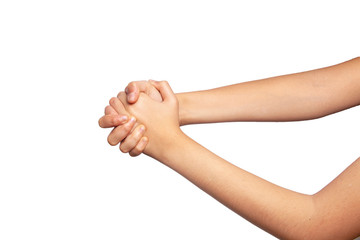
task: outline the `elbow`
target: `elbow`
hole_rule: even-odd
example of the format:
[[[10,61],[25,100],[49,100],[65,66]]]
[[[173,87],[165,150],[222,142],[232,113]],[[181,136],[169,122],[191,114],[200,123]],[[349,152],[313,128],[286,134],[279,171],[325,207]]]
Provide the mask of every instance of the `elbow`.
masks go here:
[[[319,200],[317,194],[311,196],[312,206],[312,210],[306,222],[302,227],[299,232],[303,233],[302,237],[298,239],[315,240],[327,240],[332,239],[343,240],[354,239],[359,236],[359,233],[354,226],[351,227],[352,224],[347,222],[346,216],[334,211],[334,206],[331,204],[327,204],[323,201]]]

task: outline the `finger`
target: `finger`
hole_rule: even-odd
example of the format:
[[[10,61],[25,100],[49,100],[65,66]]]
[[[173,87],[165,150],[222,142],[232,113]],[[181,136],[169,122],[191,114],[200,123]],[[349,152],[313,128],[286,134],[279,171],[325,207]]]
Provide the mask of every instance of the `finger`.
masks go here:
[[[113,129],[109,135],[107,139],[109,144],[113,146],[117,145],[117,144],[128,136],[132,129],[136,121],[137,120],[133,117],[131,117],[129,121],[126,124],[118,126]]]
[[[120,149],[123,153],[127,153],[130,152],[133,148],[137,147],[136,146],[143,136],[143,135],[145,132],[145,126],[141,125],[140,125],[134,129],[131,134],[127,136],[123,142],[122,141],[120,145]]]
[[[150,80],[150,82],[160,93],[164,101],[168,101],[176,99],[176,98],[168,82],[166,81],[156,81]]]
[[[111,98],[109,102],[111,107],[113,107],[115,111],[119,114],[122,114],[123,115],[127,113],[125,108],[121,101],[116,97],[112,97],[114,98]]]
[[[119,92],[119,95],[118,93],[117,97],[123,105],[124,107],[124,104],[127,104],[127,99],[126,101],[127,97],[125,92]]]
[[[146,91],[147,95],[148,95],[154,100],[159,101],[157,102],[162,102],[163,100],[162,96],[161,95],[157,89],[151,84],[151,81],[155,81],[150,79],[149,79],[147,83],[147,93]]]
[[[125,91],[127,98],[127,102],[131,104],[137,102],[138,98],[140,97],[140,93],[144,93],[151,97],[154,101],[155,100],[159,102],[162,102],[163,100],[160,94],[156,88],[149,82],[153,80],[148,80],[150,81],[138,81],[129,83],[125,90]]]
[[[118,115],[118,114],[112,106],[108,105],[107,107],[106,105],[105,111],[105,115]]]
[[[118,115],[116,112],[116,115],[105,115],[99,119],[99,123],[98,121],[100,127],[105,128],[116,127],[120,125],[125,124],[128,120],[128,116],[124,115]]]
[[[156,100],[160,102],[162,101],[161,97],[154,93],[154,89],[151,84],[150,85],[148,81],[135,81],[137,82],[133,82],[129,83],[125,90],[127,97],[127,102],[130,103],[135,103],[138,99],[140,95],[141,91],[142,92],[150,96],[155,96],[157,97],[153,100]]]
[[[132,149],[129,153],[130,156],[134,157],[139,155],[144,151],[146,147],[148,142],[148,138],[146,137],[142,137],[140,141],[138,143],[135,148]]]
[[[127,97],[127,102],[130,103],[135,103],[138,99],[140,91],[139,87],[138,86],[137,82],[130,82],[126,88],[125,90]],[[140,86],[141,88],[141,84],[139,84]]]

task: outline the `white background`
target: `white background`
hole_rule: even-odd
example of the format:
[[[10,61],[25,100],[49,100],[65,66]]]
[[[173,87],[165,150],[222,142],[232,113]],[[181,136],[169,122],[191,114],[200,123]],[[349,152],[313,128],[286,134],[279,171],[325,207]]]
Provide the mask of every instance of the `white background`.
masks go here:
[[[1,111],[0,142],[0,239],[252,239],[273,239],[273,237],[247,222],[220,204],[176,173],[146,156],[132,158],[107,144],[106,138],[109,131],[99,128],[97,122],[109,100],[125,87],[129,81],[149,79],[168,80],[175,92],[205,89],[246,81],[329,66],[360,56],[359,12],[358,1],[139,1],[4,1],[0,2],[0,107]],[[313,194],[326,185],[360,155],[358,142],[360,113],[358,107],[315,121],[284,123],[236,123],[188,126],[182,129],[197,141],[217,154],[242,168],[279,185],[302,193]]]

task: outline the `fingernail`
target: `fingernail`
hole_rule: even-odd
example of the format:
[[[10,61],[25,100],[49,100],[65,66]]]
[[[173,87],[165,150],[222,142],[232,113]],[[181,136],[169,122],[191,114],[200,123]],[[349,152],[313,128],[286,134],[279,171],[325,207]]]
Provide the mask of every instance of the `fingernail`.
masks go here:
[[[125,93],[128,94],[129,90],[128,91],[128,87],[125,88]]]
[[[126,122],[128,119],[128,117],[126,116],[121,116],[120,118],[120,122]]]
[[[143,133],[145,131],[145,127],[143,126],[140,127],[140,132]]]
[[[131,123],[135,123],[136,121],[135,117],[131,117],[130,121]]]

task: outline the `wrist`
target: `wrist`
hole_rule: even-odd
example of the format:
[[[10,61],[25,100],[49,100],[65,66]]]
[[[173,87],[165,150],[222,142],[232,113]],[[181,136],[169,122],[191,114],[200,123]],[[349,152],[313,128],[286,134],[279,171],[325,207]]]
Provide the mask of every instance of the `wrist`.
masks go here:
[[[156,140],[152,142],[150,138],[149,141],[148,147],[149,145],[148,152],[144,152],[148,155],[154,158],[160,162],[166,165],[169,165],[172,160],[177,158],[177,156],[182,154],[182,153],[186,148],[186,144],[188,137],[182,132],[180,128],[178,130],[168,133],[167,137],[160,142],[155,143]]]
[[[179,106],[179,125],[182,126],[190,123],[188,122],[189,116],[189,106],[190,102],[186,94],[187,93],[177,93],[179,94],[175,94],[178,100]]]

